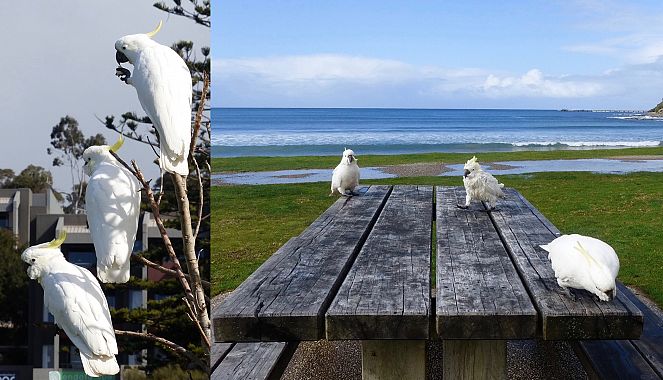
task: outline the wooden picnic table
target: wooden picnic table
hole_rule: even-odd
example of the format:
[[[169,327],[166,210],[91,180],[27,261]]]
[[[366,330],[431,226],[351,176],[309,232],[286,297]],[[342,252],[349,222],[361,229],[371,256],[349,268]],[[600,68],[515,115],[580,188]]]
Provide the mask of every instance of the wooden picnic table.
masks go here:
[[[546,252],[539,247],[560,235],[559,231],[515,189],[505,189],[506,198],[498,203],[497,210],[489,213],[482,204],[473,204],[468,211],[455,206],[464,201],[465,191],[462,187],[424,186],[372,186],[363,188],[358,196],[339,199],[301,234],[288,241],[225,300],[213,315],[216,342],[300,341],[325,339],[362,341],[362,373],[364,379],[425,379],[425,340],[443,340],[443,373],[448,378],[504,378],[506,363],[506,339],[576,340],[601,339],[637,339],[642,332],[643,316],[637,307],[621,293],[612,302],[602,302],[588,292],[578,291],[574,300],[558,286]]]

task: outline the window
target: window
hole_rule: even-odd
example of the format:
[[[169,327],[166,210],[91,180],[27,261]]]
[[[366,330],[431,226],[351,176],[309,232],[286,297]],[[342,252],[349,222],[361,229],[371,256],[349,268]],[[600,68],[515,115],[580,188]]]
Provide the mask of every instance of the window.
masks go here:
[[[42,367],[45,368],[53,368],[53,345],[43,345],[42,348]]]
[[[85,268],[91,270],[96,267],[96,256],[94,251],[80,250],[69,250],[67,260],[72,263]]]
[[[0,212],[0,228],[12,229],[11,228],[13,227],[10,225],[9,214],[10,213],[5,212]]]
[[[70,364],[72,369],[83,369],[83,365],[80,356],[80,352],[76,346],[75,345],[71,345],[70,347],[69,345],[69,354]]]
[[[129,293],[129,303],[128,308],[130,309],[141,308],[143,305],[143,290],[130,290]]]
[[[54,323],[54,317],[48,310],[45,303],[45,298],[44,300],[42,318],[42,322],[47,322]]]
[[[116,299],[115,295],[107,295],[106,297],[109,308],[116,308]]]

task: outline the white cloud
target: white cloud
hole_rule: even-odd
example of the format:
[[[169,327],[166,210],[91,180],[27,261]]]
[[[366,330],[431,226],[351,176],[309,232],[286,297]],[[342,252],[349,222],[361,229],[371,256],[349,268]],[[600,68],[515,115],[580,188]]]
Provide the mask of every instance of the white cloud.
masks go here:
[[[313,55],[213,60],[213,83],[223,89],[215,93],[221,105],[235,104],[237,100],[250,101],[260,98],[265,99],[271,97],[296,101],[318,99],[323,100],[348,98],[356,94],[363,103],[389,96],[396,101],[416,98],[430,103],[438,100],[461,97],[478,98],[579,98],[592,96],[601,91],[601,85],[590,80],[577,81],[569,77],[549,77],[537,69],[532,69],[520,76],[477,68],[455,68],[451,69],[435,66],[418,66],[398,61],[343,55]],[[363,100],[358,94],[368,98]]]
[[[584,82],[578,81],[566,80],[562,78],[546,78],[540,70],[536,69],[531,69],[520,77],[508,76],[499,77],[495,75],[491,74],[487,77],[483,84],[482,89],[486,95],[499,97],[502,96],[514,97],[514,96],[537,97],[570,98],[590,97],[598,94],[603,89],[600,84],[588,81]]]

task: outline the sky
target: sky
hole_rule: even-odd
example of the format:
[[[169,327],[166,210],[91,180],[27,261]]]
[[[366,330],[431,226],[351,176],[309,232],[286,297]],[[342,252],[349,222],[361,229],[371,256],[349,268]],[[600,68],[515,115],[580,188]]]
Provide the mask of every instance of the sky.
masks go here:
[[[85,136],[102,133],[111,145],[118,137],[95,119],[131,111],[144,115],[134,88],[123,83],[115,75],[116,66],[114,42],[123,35],[150,32],[162,18],[165,24],[154,40],[168,46],[178,40],[191,40],[198,46],[210,46],[209,29],[184,18],[170,15],[153,7],[154,0],[130,0],[98,1],[70,0],[66,1],[0,1],[0,32],[3,36],[3,50],[0,54],[0,71],[3,77],[0,86],[0,168],[12,168],[17,174],[29,164],[40,165],[54,174],[54,187],[60,191],[70,191],[72,184],[68,169],[51,167],[53,156],[47,155],[52,127],[65,115],[70,115],[77,119]],[[127,139],[119,154],[126,162],[134,158],[149,179],[159,175],[158,167],[152,163],[156,156],[148,146]]]
[[[212,105],[216,107],[333,107],[597,109],[638,110],[653,108],[663,97],[663,9],[659,0],[573,0],[435,1],[429,0],[393,1],[375,0],[303,1],[254,1],[225,0],[213,2],[212,24]]]

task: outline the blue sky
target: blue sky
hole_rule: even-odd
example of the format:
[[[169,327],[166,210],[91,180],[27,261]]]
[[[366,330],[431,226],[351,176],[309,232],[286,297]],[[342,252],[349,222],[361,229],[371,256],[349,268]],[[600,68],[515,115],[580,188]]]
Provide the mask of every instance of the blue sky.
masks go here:
[[[425,108],[554,108],[645,109],[655,105],[663,96],[663,12],[660,1],[539,1],[251,1],[226,0],[214,2],[212,37],[214,106],[247,107],[402,107]]]

